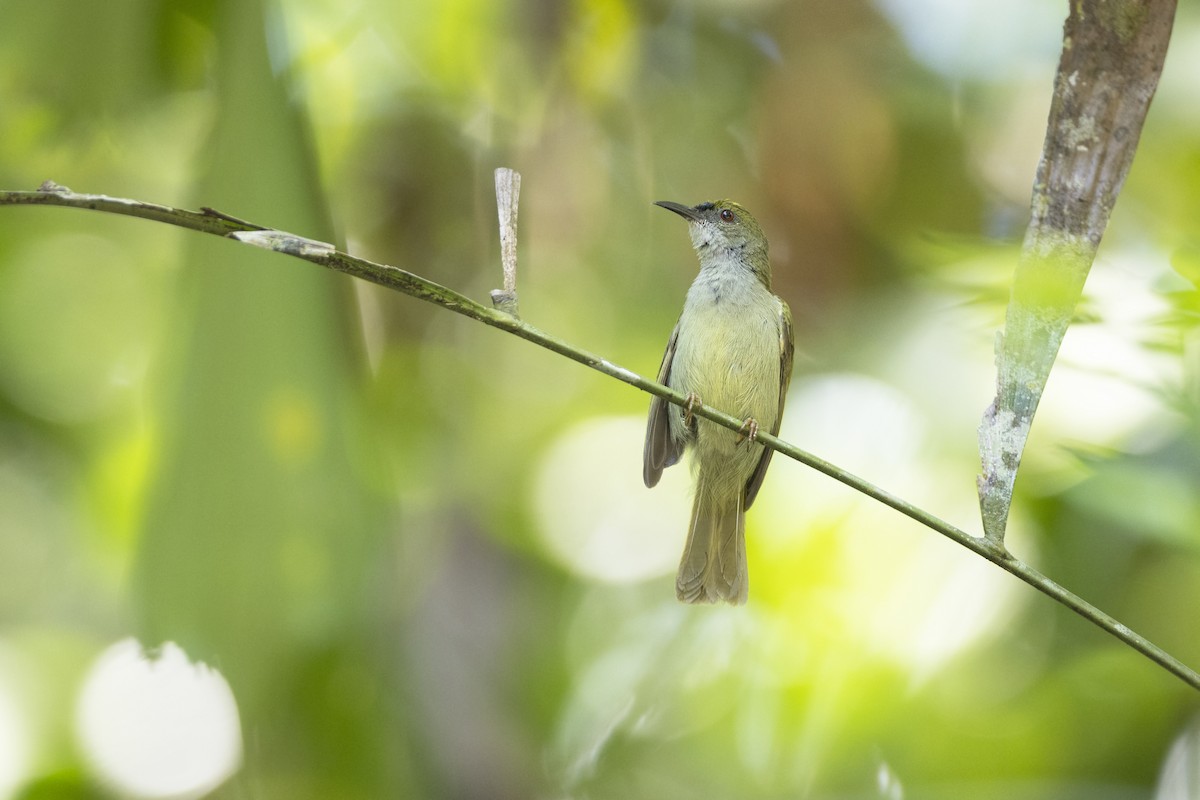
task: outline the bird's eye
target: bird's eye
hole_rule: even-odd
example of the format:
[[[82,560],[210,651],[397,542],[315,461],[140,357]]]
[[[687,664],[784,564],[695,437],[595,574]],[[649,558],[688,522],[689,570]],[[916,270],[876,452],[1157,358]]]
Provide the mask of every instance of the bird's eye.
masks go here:
[[[725,222],[731,222],[734,220],[734,216],[733,212],[728,209],[722,209],[719,215],[721,220]]]

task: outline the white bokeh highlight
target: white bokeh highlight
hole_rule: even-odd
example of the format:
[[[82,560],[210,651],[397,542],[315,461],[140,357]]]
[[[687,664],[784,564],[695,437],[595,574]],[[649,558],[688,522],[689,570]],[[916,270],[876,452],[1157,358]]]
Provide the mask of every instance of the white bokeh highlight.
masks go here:
[[[942,537],[881,504],[845,488],[826,476],[777,456],[768,483],[776,486],[754,510],[769,519],[790,520],[792,525],[762,526],[757,532],[776,553],[789,546],[802,547],[810,532],[837,529],[837,557],[825,557],[837,567],[829,574],[798,578],[820,584],[820,598],[812,598],[836,624],[841,644],[903,664],[916,682],[927,678],[958,653],[1001,630],[1021,603],[1020,583],[986,561],[947,544]],[[853,373],[826,373],[793,380],[781,436],[842,467],[973,531],[978,527],[971,466],[935,454],[931,433],[938,421],[928,418],[904,391],[874,377]]]
[[[80,747],[97,778],[121,794],[138,798],[198,798],[214,789],[234,773],[241,763],[242,743],[237,705],[229,685],[219,672],[200,663],[193,664],[175,643],[165,643],[157,657],[149,658],[139,642],[129,637],[111,646],[98,657],[85,678],[77,706],[76,727]]]
[[[1193,800],[1200,796],[1200,717],[1194,717],[1173,742],[1163,763],[1153,800]]]
[[[612,584],[634,582],[673,572],[679,562],[690,512],[689,470],[685,464],[664,471],[661,482],[650,491],[642,483],[642,449],[646,423],[644,418],[623,416],[589,419],[566,432],[545,454],[537,471],[534,501],[539,533],[548,552],[562,565],[578,575]]]
[[[1082,441],[1139,453],[1151,450],[1176,433],[1187,421],[1171,406],[1169,398],[1183,386],[1182,364],[1176,353],[1146,345],[1162,335],[1162,322],[1171,312],[1170,303],[1157,287],[1173,277],[1166,253],[1113,246],[1095,263],[1087,279],[1084,306],[1098,317],[1097,323],[1072,325],[1063,340],[1059,358],[1049,378],[1034,426],[1044,433],[1051,431],[1058,441]]]
[[[16,791],[28,775],[30,757],[29,734],[24,713],[16,698],[14,689],[8,681],[3,679],[7,677],[0,671],[0,800],[14,796]]]
[[[1007,79],[1024,64],[1041,69],[1053,66],[1060,50],[1062,24],[1068,12],[1065,4],[1047,3],[1042,0],[1011,0],[1002,4],[985,0],[876,0],[876,5],[897,29],[915,58],[950,79],[1003,77]]]

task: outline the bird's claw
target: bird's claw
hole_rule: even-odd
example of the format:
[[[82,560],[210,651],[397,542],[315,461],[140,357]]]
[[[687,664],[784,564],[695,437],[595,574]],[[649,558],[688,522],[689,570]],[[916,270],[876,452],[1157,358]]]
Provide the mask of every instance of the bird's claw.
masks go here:
[[[693,412],[696,407],[702,404],[699,396],[694,392],[689,392],[684,408],[683,422],[686,427],[690,427],[693,422],[694,416]]]
[[[759,424],[754,418],[747,418],[739,430],[739,437],[736,443],[738,446],[747,440],[752,443],[756,441],[759,430]]]

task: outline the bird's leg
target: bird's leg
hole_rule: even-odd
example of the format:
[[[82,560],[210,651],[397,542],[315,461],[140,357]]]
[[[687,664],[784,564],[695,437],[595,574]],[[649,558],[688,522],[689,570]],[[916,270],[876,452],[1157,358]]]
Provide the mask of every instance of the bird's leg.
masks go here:
[[[747,418],[739,430],[739,437],[736,443],[738,446],[747,440],[752,443],[756,441],[759,430],[759,424],[754,418]]]
[[[689,392],[684,407],[684,413],[683,420],[685,427],[691,427],[693,423],[694,417],[693,410],[698,406],[702,404],[699,396],[694,392]]]

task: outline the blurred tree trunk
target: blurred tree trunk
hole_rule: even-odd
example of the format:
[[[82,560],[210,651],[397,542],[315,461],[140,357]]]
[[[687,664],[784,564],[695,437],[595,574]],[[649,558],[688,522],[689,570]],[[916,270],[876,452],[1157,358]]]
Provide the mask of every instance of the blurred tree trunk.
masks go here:
[[[1033,189],[1031,218],[1013,283],[1004,332],[997,340],[997,395],[983,417],[979,432],[982,469],[978,487],[985,535],[994,543],[1002,546],[1017,471],[1037,406],[1134,155],[1149,105],[1157,86],[1173,24],[1176,0],[1072,0],[1064,29],[1063,45],[1043,150]]]

